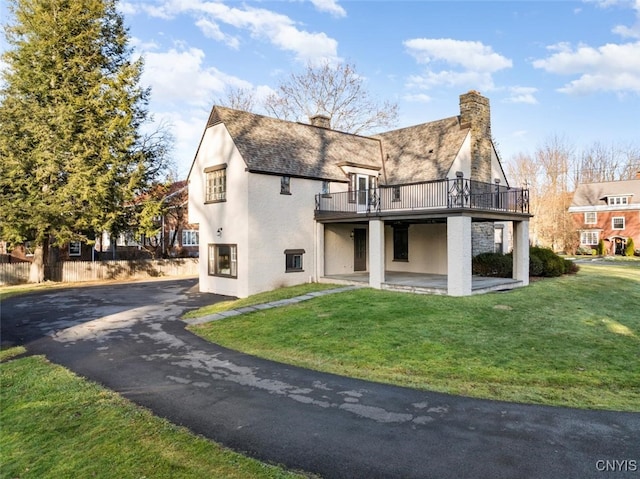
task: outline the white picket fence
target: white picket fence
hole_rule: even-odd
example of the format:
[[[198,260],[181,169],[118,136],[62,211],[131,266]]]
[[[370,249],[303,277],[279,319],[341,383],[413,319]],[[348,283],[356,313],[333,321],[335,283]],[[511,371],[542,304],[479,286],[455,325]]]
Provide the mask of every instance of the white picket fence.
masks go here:
[[[61,262],[52,267],[46,266],[46,277],[54,281],[65,282],[82,282],[115,279],[140,279],[156,277],[198,276],[198,258],[176,258],[174,259],[152,260],[83,261],[73,261]],[[29,276],[30,263],[0,263],[0,285],[27,283]]]

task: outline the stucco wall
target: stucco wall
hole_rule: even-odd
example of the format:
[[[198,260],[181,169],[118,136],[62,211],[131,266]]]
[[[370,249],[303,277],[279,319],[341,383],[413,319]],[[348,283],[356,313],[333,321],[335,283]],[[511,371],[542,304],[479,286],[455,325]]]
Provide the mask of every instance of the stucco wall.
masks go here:
[[[468,133],[455,159],[447,174],[447,178],[452,179],[456,179],[456,173],[460,170],[463,174],[464,178],[470,178],[471,172],[471,137]]]
[[[315,277],[315,224],[314,217],[315,195],[321,192],[322,181],[294,177],[290,179],[290,195],[280,193],[281,177],[273,175],[249,174],[249,209],[248,213],[249,253],[248,261],[251,266],[249,276],[248,295],[280,287],[308,282]],[[303,272],[285,272],[285,249],[304,249],[303,262]]]
[[[447,274],[447,230],[445,224],[415,224],[410,226],[408,231],[409,239],[409,262],[393,261],[393,229],[390,225],[385,227],[385,258],[386,270],[392,271],[440,274]]]
[[[325,227],[325,275],[338,274],[349,274],[354,272],[354,241],[351,237],[351,231],[355,228],[369,229],[366,225],[343,224],[327,224]]]
[[[231,139],[224,125],[220,124],[206,130],[189,177],[189,218],[191,222],[199,223],[200,237],[200,258],[199,281],[200,291],[240,297],[248,296],[249,287],[248,224],[246,220],[248,212],[248,174],[245,170],[246,165]],[[237,257],[238,275],[236,279],[208,275],[209,244],[237,244]],[[204,168],[227,163],[227,182],[226,201],[216,203],[204,204],[205,180]]]

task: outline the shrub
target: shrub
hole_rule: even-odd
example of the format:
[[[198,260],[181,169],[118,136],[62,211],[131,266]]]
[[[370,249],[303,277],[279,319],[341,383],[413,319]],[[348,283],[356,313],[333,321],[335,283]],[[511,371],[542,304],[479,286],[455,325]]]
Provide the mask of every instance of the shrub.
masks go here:
[[[530,254],[529,261],[529,276],[542,276],[544,269],[544,265],[542,260],[537,256]]]
[[[596,254],[601,256],[605,254],[606,252],[604,241],[603,239],[600,239],[597,245],[596,252],[598,253]]]
[[[635,250],[635,248],[633,238],[629,237],[626,243],[624,254],[626,256],[634,256]]]
[[[530,247],[530,257],[537,257],[542,264],[542,272],[538,276],[551,277],[559,276],[565,273],[565,260],[548,248],[534,247]],[[531,272],[530,270],[530,275],[536,275]]]
[[[580,269],[573,261],[560,257],[550,249],[538,247],[531,247],[529,258],[529,276],[553,277],[564,274],[575,274]],[[481,253],[473,258],[472,264],[473,274],[491,277],[501,277],[510,278],[513,274],[513,259],[512,254],[505,255],[497,253]]]
[[[579,270],[580,269],[578,265],[574,262],[570,260],[566,259],[564,259],[564,274],[576,274]]]
[[[476,274],[481,276],[502,277],[511,277],[513,269],[512,266],[513,261],[511,255],[505,255],[498,253],[481,253],[473,258],[472,265],[473,274]]]

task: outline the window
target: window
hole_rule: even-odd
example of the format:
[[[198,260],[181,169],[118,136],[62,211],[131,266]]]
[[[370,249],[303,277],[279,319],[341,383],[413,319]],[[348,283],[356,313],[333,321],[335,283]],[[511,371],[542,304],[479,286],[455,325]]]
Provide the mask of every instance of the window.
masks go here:
[[[281,187],[280,194],[289,195],[291,194],[290,189],[290,177],[288,176],[284,176],[282,177],[281,178]]]
[[[330,182],[325,180],[322,183],[322,189],[321,194],[326,197],[329,197],[330,193]]]
[[[408,225],[397,225],[393,227],[393,234],[394,244],[393,242],[394,261],[408,261]]]
[[[182,230],[182,246],[199,246],[199,232],[196,230]]]
[[[306,251],[302,249],[293,250],[295,249],[284,250],[285,258],[285,272],[303,272],[303,255]]]
[[[611,196],[613,197],[608,197],[608,204],[611,205],[624,205],[628,204],[628,197],[624,196]]]
[[[593,212],[585,212],[584,215],[584,223],[587,224],[596,224],[597,222],[597,214],[594,210]]]
[[[68,252],[69,256],[81,256],[81,242],[70,242]]]
[[[226,164],[207,168],[205,170],[205,179],[206,183],[205,188],[205,202],[208,203],[226,201]]]
[[[354,173],[350,173],[352,174],[349,174],[349,185],[348,192],[349,190],[348,201],[350,203],[355,203],[356,201],[357,184],[356,183],[356,176]]]
[[[394,186],[392,192],[392,201],[397,202],[397,201],[401,201],[401,197],[400,186]]]
[[[504,254],[504,227],[496,226],[494,230],[494,253]]]
[[[625,229],[625,217],[613,217],[612,220],[612,229],[617,230],[621,230]]]
[[[590,246],[597,245],[599,241],[599,232],[597,231],[583,231],[581,232],[581,236],[580,243],[583,245],[588,245]]]
[[[237,245],[233,244],[209,244],[208,249],[208,274],[214,276],[219,276],[235,278],[237,277]]]

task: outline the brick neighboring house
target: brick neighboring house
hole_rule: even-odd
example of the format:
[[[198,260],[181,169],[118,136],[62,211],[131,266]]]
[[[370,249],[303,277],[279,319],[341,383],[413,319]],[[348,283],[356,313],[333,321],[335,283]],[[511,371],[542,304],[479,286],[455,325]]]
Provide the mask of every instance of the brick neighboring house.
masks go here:
[[[286,121],[214,105],[189,172],[189,220],[200,225],[200,291],[243,297],[263,291],[310,281],[364,281],[374,288],[419,290],[413,281],[432,280],[437,286],[420,291],[461,296],[487,291],[472,276],[472,255],[489,249],[513,250],[514,276],[498,287],[505,289],[529,284],[528,190],[509,186],[491,137],[489,100],[474,90],[460,96],[460,115],[372,136],[355,135],[333,130],[328,117],[316,116],[308,124]],[[504,245],[511,238],[512,247]]]
[[[113,238],[105,231],[96,240],[95,245],[90,245],[85,242],[77,241],[71,242],[60,247],[50,247],[47,256],[49,264],[64,261],[82,261],[124,259],[137,259],[171,257],[197,257],[199,253],[199,236],[198,225],[188,223],[188,186],[186,180],[170,183],[164,195],[166,214],[157,218],[157,225],[160,230],[154,237],[139,237],[133,232],[124,232]],[[32,261],[33,255],[28,242],[10,249],[7,243],[0,241],[0,261],[9,262]]]
[[[576,225],[580,238],[580,249],[595,249],[601,239],[605,242],[605,251],[609,254],[623,255],[628,238],[633,238],[636,250],[640,249],[640,171],[635,180],[628,180],[580,184],[577,188],[573,197],[572,203],[568,210],[571,214]]]

